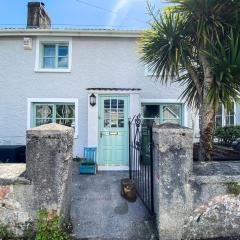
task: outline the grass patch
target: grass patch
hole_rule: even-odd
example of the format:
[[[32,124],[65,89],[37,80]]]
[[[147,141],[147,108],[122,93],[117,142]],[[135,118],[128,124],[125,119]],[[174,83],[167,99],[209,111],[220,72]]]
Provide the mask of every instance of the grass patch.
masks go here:
[[[234,182],[230,182],[232,183],[228,183],[228,188],[230,193],[235,195],[237,195],[235,196],[240,195],[240,183]]]
[[[71,224],[63,222],[61,218],[58,215],[50,213],[46,210],[40,210],[38,213],[37,219],[35,225],[28,227],[25,231],[22,237],[18,237],[10,230],[9,230],[8,226],[2,225],[0,223],[0,240],[72,240],[70,233],[72,231]]]

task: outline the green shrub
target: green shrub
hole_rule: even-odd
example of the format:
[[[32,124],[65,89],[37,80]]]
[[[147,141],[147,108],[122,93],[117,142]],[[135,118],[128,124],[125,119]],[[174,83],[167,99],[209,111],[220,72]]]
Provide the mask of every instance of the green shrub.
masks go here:
[[[36,235],[35,240],[69,240],[71,239],[69,234],[64,227],[60,217],[58,216],[54,216],[51,218],[49,218],[48,212],[45,210],[41,210],[40,212],[39,210],[36,228]]]
[[[218,144],[219,143],[226,146],[231,146],[231,144],[239,138],[240,138],[240,126],[226,126],[224,127],[218,127],[215,132],[215,136],[218,140]]]
[[[0,239],[3,240],[13,240],[17,239],[12,231],[7,228],[7,226],[1,225],[0,226]]]
[[[230,183],[228,183],[228,188],[230,193],[236,195],[240,195],[240,183],[234,182]]]

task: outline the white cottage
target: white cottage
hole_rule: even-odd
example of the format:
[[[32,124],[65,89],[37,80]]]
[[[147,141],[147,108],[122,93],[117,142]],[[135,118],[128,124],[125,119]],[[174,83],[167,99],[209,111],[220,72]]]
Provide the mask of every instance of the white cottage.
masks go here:
[[[137,114],[141,113],[145,121],[153,121],[159,123],[169,122],[178,123],[187,127],[192,127],[194,117],[191,112],[180,98],[182,87],[176,84],[166,85],[161,85],[141,62],[138,47],[138,41],[142,31],[110,30],[88,30],[54,29],[49,28],[51,23],[42,3],[28,3],[28,25],[26,29],[0,29],[0,143],[12,145],[25,144],[25,135],[26,129],[46,123],[58,123],[75,127],[75,156],[82,156],[84,147],[97,147],[98,151],[97,158],[99,169],[128,169],[128,119]],[[236,105],[231,112],[227,112],[222,109],[218,117],[220,124],[225,124],[227,120],[236,125],[237,119],[235,115]]]

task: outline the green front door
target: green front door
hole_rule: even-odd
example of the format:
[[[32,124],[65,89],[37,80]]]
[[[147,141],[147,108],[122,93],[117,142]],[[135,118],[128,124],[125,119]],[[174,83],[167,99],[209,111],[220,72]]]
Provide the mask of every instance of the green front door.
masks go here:
[[[100,100],[99,111],[100,114],[99,119],[99,159],[98,164],[104,166],[128,166],[128,111],[129,105],[127,96],[114,96],[100,96]]]

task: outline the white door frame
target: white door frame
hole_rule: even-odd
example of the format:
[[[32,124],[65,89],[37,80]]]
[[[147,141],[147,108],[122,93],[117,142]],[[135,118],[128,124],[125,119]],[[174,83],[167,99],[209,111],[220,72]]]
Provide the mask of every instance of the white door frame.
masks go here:
[[[97,147],[98,150],[99,148],[98,138],[99,130],[99,96],[102,95],[128,95],[129,97],[129,118],[131,118],[136,115],[140,113],[141,106],[140,99],[139,91],[98,91],[93,91],[89,90],[88,93],[88,147]],[[97,170],[106,171],[116,171],[129,170],[129,166],[102,166]],[[96,96],[96,105],[93,107],[90,105],[89,98],[92,93]],[[97,155],[97,163],[98,161],[98,153]]]

